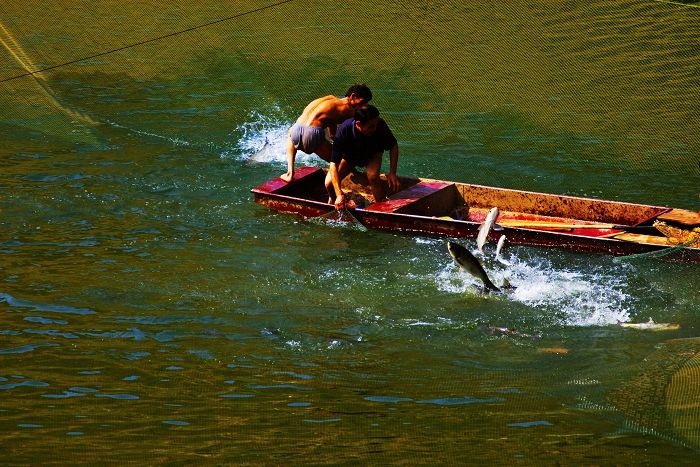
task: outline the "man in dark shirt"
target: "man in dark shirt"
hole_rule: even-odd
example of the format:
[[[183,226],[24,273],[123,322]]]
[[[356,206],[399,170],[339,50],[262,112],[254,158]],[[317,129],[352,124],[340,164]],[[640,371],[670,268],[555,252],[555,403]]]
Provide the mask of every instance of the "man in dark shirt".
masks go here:
[[[383,201],[385,195],[380,179],[383,151],[390,150],[390,169],[387,179],[391,191],[399,191],[399,181],[396,173],[399,153],[397,140],[384,120],[380,118],[378,109],[371,105],[365,105],[356,111],[354,118],[347,119],[337,128],[334,139],[331,162],[325,183],[331,200],[338,210],[345,206],[345,197],[340,187],[341,181],[357,166],[366,166],[366,172],[375,202]]]

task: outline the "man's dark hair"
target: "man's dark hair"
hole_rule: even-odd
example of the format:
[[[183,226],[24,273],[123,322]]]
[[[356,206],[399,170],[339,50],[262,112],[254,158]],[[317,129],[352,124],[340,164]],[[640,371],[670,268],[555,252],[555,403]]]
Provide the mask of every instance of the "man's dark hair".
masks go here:
[[[365,123],[379,116],[380,115],[379,111],[375,106],[371,105],[365,105],[356,110],[354,118],[361,123]]]
[[[368,103],[372,98],[372,92],[366,84],[355,84],[350,86],[346,93],[346,97],[350,97],[353,93],[357,98],[365,99]]]

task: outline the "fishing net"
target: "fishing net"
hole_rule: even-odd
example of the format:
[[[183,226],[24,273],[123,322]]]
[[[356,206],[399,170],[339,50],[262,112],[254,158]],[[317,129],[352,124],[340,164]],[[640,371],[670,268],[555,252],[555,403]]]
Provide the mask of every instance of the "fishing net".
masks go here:
[[[645,359],[641,372],[636,378],[609,397],[609,401],[626,416],[629,428],[654,435],[696,449],[700,449],[700,383],[700,338],[670,340],[660,345],[657,350]]]

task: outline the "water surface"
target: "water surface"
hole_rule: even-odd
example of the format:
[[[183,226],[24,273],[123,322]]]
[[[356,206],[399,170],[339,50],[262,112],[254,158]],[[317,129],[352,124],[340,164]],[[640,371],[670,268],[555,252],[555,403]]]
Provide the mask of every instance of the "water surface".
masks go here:
[[[367,82],[401,145],[399,173],[540,191],[699,209],[698,129],[697,111],[700,13],[695,6],[646,1],[524,6],[519,2],[363,2],[358,6],[319,1],[284,4],[165,40],[156,41],[44,73],[1,83],[0,270],[0,459],[7,464],[123,462],[316,463],[664,464],[692,464],[700,446],[695,398],[700,298],[697,266],[653,259],[614,261],[611,257],[525,247],[509,248],[507,267],[494,260],[494,245],[487,245],[485,266],[498,285],[506,278],[518,288],[504,295],[481,296],[476,281],[453,265],[443,239],[374,232],[275,213],[253,203],[249,189],[285,171],[284,133],[307,102],[323,94],[342,94],[352,82]],[[0,78],[21,74],[28,59],[39,69],[266,6],[261,2],[135,5],[103,0],[69,5],[25,3],[0,8],[5,48],[0,48]],[[646,321],[680,323],[678,331],[644,332],[621,328],[617,323]],[[300,155],[300,163],[323,165],[316,157]],[[519,334],[501,335],[492,327],[514,328]]]

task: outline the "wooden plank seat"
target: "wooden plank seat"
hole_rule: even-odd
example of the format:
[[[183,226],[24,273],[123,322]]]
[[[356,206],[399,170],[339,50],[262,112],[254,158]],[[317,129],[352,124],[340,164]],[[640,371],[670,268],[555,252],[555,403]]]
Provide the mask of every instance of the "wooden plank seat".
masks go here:
[[[444,193],[451,198],[454,196],[454,184],[449,182],[430,180],[428,181],[422,181],[389,197],[387,200],[369,205],[365,210],[380,212],[402,212],[416,203],[429,197],[436,197],[436,194]],[[433,215],[427,212],[423,215]],[[428,206],[425,210],[430,210]]]

